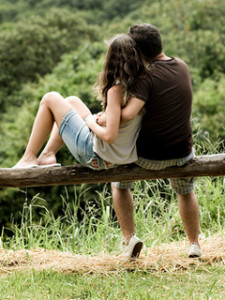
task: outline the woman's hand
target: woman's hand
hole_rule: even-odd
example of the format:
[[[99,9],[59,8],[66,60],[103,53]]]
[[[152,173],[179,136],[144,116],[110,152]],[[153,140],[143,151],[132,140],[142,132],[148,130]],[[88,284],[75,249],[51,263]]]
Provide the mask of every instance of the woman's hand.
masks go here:
[[[101,126],[107,127],[106,126],[106,112],[101,112],[97,114],[96,117],[96,123],[100,125]]]

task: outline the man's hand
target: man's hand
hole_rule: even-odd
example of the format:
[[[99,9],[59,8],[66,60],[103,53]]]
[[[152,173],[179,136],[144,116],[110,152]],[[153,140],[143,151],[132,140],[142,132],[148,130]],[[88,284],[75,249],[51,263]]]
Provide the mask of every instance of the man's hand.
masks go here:
[[[106,112],[100,112],[97,114],[92,114],[88,115],[85,119],[86,123],[88,126],[92,123],[93,123],[93,122],[98,124],[99,126],[106,127]]]

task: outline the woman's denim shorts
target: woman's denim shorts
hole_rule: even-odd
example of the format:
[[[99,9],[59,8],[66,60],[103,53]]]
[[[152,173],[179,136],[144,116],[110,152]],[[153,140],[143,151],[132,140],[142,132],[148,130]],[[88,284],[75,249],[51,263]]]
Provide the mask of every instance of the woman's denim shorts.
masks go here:
[[[59,128],[59,134],[70,151],[75,158],[80,164],[84,165],[93,169],[104,169],[108,168],[104,160],[99,157],[93,150],[93,135],[91,131],[85,122],[75,110],[71,108],[71,110],[67,112],[62,121]]]

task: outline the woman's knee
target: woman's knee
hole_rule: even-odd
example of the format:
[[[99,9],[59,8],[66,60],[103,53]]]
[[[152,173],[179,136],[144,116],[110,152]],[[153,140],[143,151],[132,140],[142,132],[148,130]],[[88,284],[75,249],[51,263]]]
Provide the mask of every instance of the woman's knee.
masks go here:
[[[62,97],[59,93],[55,91],[51,91],[51,92],[46,93],[43,97],[41,101],[41,104],[47,104],[54,101],[58,101],[57,100],[62,98]]]
[[[80,103],[83,101],[81,99],[76,96],[70,96],[64,99],[69,102],[71,105],[75,105]]]

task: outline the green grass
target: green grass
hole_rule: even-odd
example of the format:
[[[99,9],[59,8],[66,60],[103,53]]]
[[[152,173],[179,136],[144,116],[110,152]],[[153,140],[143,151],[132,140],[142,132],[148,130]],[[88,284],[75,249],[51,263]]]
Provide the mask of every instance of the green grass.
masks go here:
[[[85,209],[77,210],[80,206],[80,198],[76,193],[72,200],[68,196],[66,200],[62,198],[63,213],[59,216],[54,216],[52,212],[46,209],[44,200],[37,195],[32,199],[25,202],[22,211],[21,224],[16,224],[12,223],[10,228],[6,228],[2,231],[1,236],[4,247],[16,250],[19,249],[27,249],[40,247],[47,249],[57,249],[61,251],[69,251],[86,254],[96,253],[106,250],[110,252],[122,251],[117,247],[122,238],[120,230],[112,208],[110,191],[106,185],[102,192],[98,192],[98,202],[87,203]],[[147,247],[165,242],[178,241],[186,238],[182,222],[178,210],[177,201],[176,196],[165,182],[161,181],[137,182],[134,188],[135,216],[136,230],[137,234],[144,240]],[[225,226],[225,203],[224,199],[225,187],[223,184],[223,178],[200,178],[196,180],[196,192],[199,204],[200,212],[201,236],[205,237],[222,230]]]
[[[111,273],[106,275],[98,274],[78,274],[68,275],[57,273],[50,271],[35,272],[35,271],[12,273],[14,274],[0,277],[0,299],[31,299],[35,300],[50,299],[140,299],[225,299],[225,288],[224,269],[220,267],[208,267],[207,272],[204,270],[191,270],[183,272],[171,273],[173,272],[162,273],[146,272],[137,270],[133,272],[126,271],[118,273]]]
[[[125,269],[119,272],[109,272],[105,274],[84,274],[80,273],[67,275],[54,272],[52,270],[15,272],[0,277],[0,299],[225,299],[225,284],[224,267],[204,266],[196,268],[189,268],[185,271],[167,272],[160,272],[137,270],[131,272]],[[103,251],[118,255],[123,249],[122,236],[112,208],[110,192],[106,185],[102,192],[98,192],[98,203],[87,203],[85,209],[82,210],[82,218],[80,218],[80,195],[75,195],[71,200],[69,194],[66,200],[62,198],[63,215],[56,217],[45,206],[45,201],[37,195],[31,200],[26,199],[22,212],[21,224],[12,223],[10,228],[5,228],[0,235],[4,248],[15,250],[35,248],[54,249],[92,255]],[[178,211],[176,196],[164,181],[136,182],[134,190],[136,232],[144,241],[147,248],[165,242],[178,241],[186,239],[183,226]],[[201,237],[204,238],[224,229],[225,225],[225,206],[224,197],[225,187],[223,183],[223,178],[199,178],[196,182],[196,192],[199,203],[200,211]]]

